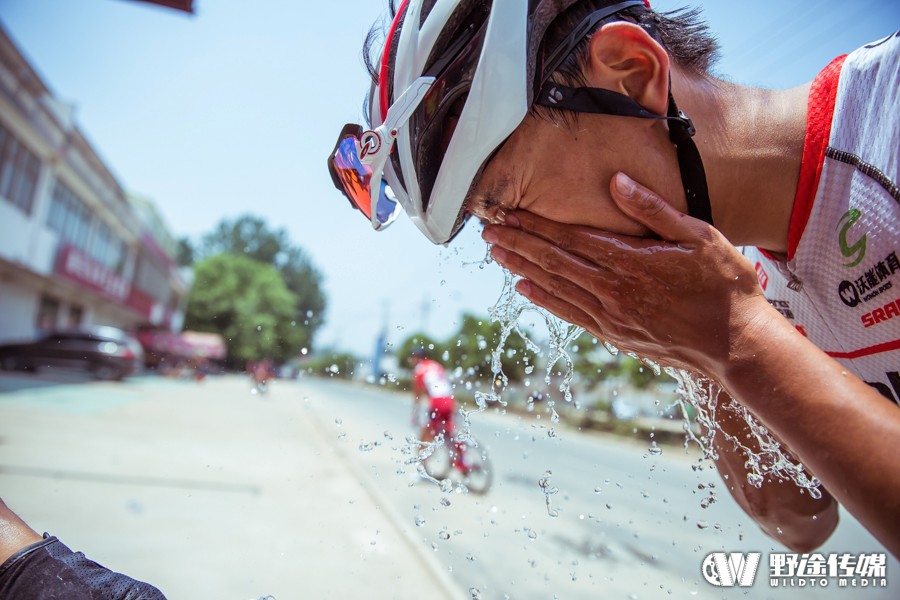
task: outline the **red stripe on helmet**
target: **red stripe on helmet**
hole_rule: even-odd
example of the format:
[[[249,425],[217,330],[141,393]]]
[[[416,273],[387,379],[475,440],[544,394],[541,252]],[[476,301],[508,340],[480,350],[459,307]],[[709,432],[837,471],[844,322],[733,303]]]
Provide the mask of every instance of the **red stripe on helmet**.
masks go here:
[[[648,10],[652,10],[650,3],[650,0],[644,0],[644,4]]]
[[[390,50],[395,32],[398,29],[401,18],[408,4],[409,0],[403,0],[395,16],[386,38],[384,49],[382,54],[382,58],[379,79],[380,113],[382,123],[386,118],[389,105],[389,94],[388,77]]]

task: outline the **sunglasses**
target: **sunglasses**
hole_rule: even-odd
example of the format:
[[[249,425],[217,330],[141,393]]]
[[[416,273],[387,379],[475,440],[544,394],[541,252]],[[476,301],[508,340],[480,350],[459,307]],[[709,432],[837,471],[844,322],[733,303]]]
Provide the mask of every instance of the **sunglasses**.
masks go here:
[[[359,124],[345,124],[328,159],[328,166],[334,185],[350,201],[352,206],[362,212],[370,221],[374,229],[379,230],[391,224],[399,215],[402,209],[391,189],[383,179],[383,171],[392,151],[400,127],[406,124],[411,114],[420,103],[434,81],[434,77],[421,77],[414,82],[388,110],[384,123],[373,130],[364,131]]]

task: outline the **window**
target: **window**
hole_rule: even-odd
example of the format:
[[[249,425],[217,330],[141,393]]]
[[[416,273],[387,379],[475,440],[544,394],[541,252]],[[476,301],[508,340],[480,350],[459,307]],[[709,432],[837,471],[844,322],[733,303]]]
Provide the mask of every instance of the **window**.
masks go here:
[[[143,252],[139,256],[137,263],[134,282],[137,288],[151,296],[159,302],[165,304],[169,301],[172,291],[168,279],[168,270],[160,266],[147,254]]]
[[[72,304],[69,308],[68,318],[67,325],[68,328],[77,328],[81,326],[83,319],[83,308],[80,306]]]
[[[36,323],[36,327],[42,331],[50,331],[56,328],[57,319],[60,307],[60,303],[58,299],[46,295],[42,295],[39,303]]]
[[[123,273],[125,261],[125,244],[112,231],[108,225],[99,220],[95,224],[94,234],[92,238],[90,255],[96,260],[108,269],[119,274]]]
[[[82,249],[86,249],[90,219],[90,214],[84,203],[70,188],[60,181],[57,181],[53,192],[52,200],[47,222],[48,226],[59,234],[63,240],[67,241]]]
[[[40,162],[36,155],[29,150],[4,127],[0,124],[0,196],[19,208],[28,215],[31,211],[40,170]]]

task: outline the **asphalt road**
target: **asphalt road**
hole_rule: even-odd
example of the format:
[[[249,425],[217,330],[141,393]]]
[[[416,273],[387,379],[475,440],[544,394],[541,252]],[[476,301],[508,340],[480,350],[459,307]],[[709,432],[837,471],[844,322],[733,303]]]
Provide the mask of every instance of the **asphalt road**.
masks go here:
[[[251,394],[244,378],[215,378],[203,384],[140,377],[118,385],[70,378],[0,376],[0,495],[26,509],[28,519],[80,543],[79,548],[119,564],[122,570],[160,585],[172,599],[194,597],[247,599],[271,593],[276,598],[430,598],[445,590],[460,598],[572,599],[729,598],[898,598],[900,565],[889,557],[887,589],[770,588],[763,563],[753,588],[716,588],[701,578],[701,561],[712,551],[776,553],[785,550],[759,532],[729,497],[714,471],[700,465],[696,451],[663,445],[661,455],[649,452],[649,441],[581,433],[533,416],[526,418],[489,411],[471,416],[471,431],[486,445],[495,469],[494,486],[485,497],[445,491],[418,476],[406,450],[412,430],[408,396],[364,385],[316,379],[276,383],[265,397]],[[845,513],[838,531],[820,552],[883,552],[882,547]],[[712,490],[718,501],[702,509]]]
[[[710,551],[747,552],[782,552],[787,550],[761,533],[729,496],[717,474],[702,464],[694,448],[662,447],[662,454],[650,453],[650,442],[577,432],[538,418],[499,414],[494,410],[470,416],[472,433],[487,445],[496,473],[493,489],[483,497],[446,492],[415,475],[415,468],[406,465],[405,438],[412,433],[409,401],[405,396],[337,382],[307,380],[296,384],[328,433],[338,440],[347,456],[361,464],[383,497],[462,587],[483,598],[647,599],[652,598],[898,598],[900,580],[887,589],[839,589],[836,583],[825,589],[770,588],[764,564],[754,587],[747,589],[716,588],[701,578],[701,562]],[[882,546],[845,512],[838,530],[820,552],[885,552]],[[538,484],[549,471],[550,495]],[[890,559],[889,573],[900,573],[897,562]],[[706,508],[701,507],[713,491],[716,501]]]

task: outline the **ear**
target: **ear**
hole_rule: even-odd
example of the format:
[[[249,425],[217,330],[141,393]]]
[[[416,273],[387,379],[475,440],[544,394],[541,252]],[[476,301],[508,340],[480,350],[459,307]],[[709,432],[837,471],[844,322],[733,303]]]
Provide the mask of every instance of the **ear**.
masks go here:
[[[604,26],[593,35],[589,43],[589,57],[586,75],[589,85],[612,90],[627,95],[645,108],[657,114],[665,114],[668,106],[669,74],[669,56],[663,47],[638,25],[627,22],[615,22]]]

